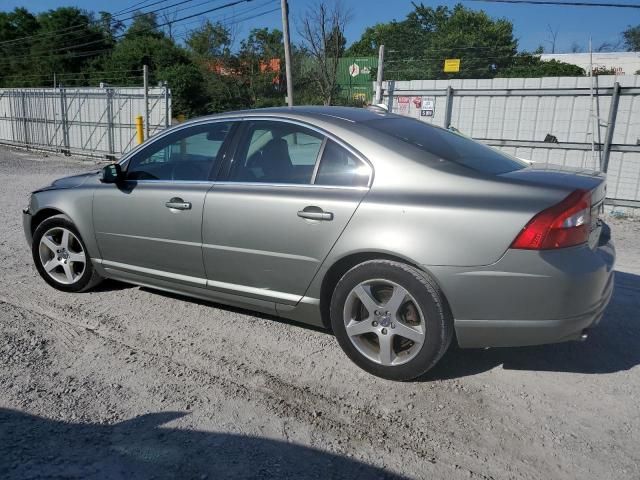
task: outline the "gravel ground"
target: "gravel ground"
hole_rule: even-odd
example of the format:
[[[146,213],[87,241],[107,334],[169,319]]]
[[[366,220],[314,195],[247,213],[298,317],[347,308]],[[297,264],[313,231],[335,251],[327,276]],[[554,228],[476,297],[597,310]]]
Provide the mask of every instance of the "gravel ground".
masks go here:
[[[349,362],[329,333],[249,312],[107,281],[95,292],[67,295],[54,290],[38,277],[23,237],[20,212],[30,191],[58,177],[96,166],[91,163],[0,148],[0,382],[0,478],[53,478],[394,478],[640,478],[640,318],[640,222],[610,218],[619,256],[615,295],[603,321],[586,342],[514,349],[462,350],[453,347],[429,377],[418,383],[394,383],[371,377]]]

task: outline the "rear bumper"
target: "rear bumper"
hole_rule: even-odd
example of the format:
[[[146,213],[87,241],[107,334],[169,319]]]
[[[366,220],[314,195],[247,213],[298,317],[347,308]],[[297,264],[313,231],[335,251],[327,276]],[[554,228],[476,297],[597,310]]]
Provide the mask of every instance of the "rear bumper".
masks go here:
[[[541,251],[510,250],[495,264],[482,267],[463,268],[432,267],[428,268],[438,280],[449,302],[453,315],[458,343],[462,348],[535,345],[580,339],[584,331],[594,326],[600,321],[613,293],[614,277],[615,249],[609,238],[603,236],[602,243],[593,250],[588,245],[553,251]]]

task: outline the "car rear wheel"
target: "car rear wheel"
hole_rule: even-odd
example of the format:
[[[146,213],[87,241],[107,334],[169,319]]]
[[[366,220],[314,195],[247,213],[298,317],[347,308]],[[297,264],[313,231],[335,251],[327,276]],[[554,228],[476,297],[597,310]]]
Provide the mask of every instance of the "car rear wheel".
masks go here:
[[[38,272],[47,283],[57,289],[68,292],[78,292],[88,290],[97,284],[101,279],[95,270],[88,255],[85,245],[73,223],[66,216],[57,215],[46,219],[37,227],[33,235],[32,254]]]
[[[453,332],[452,320],[442,294],[435,283],[424,272],[403,263],[386,260],[373,260],[358,265],[346,272],[336,286],[332,298],[330,307],[332,328],[343,350],[356,364],[368,372],[381,377],[393,380],[410,380],[422,375],[435,365],[449,346]]]

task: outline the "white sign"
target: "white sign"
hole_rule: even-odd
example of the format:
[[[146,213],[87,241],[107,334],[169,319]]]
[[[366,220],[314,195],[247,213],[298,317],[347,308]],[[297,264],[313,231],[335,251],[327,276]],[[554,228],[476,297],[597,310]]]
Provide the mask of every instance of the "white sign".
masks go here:
[[[358,65],[354,63],[355,64],[353,64],[349,66],[349,72],[352,77],[355,77],[360,74],[360,69],[359,65]]]
[[[425,117],[433,117],[435,109],[435,97],[422,97],[422,103],[421,107],[420,116]]]

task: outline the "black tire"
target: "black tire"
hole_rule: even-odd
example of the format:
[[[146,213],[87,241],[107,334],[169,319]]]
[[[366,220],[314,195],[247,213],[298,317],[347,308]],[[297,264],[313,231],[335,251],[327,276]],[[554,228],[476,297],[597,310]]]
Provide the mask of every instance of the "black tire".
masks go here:
[[[66,292],[84,292],[96,286],[102,279],[99,274],[95,271],[83,240],[74,224],[64,215],[56,215],[46,219],[39,224],[35,230],[32,243],[32,257],[39,274],[49,285],[59,290]],[[54,228],[63,228],[72,232],[81,246],[85,256],[85,260],[84,269],[79,277],[73,283],[67,284],[59,282],[46,272],[41,259],[40,252],[40,243],[42,238],[45,233]]]
[[[446,351],[451,342],[453,334],[453,321],[444,297],[437,285],[426,273],[406,264],[388,260],[372,260],[357,265],[344,274],[336,286],[331,299],[330,312],[332,329],[340,345],[350,359],[364,370],[376,376],[391,380],[400,381],[412,380],[424,374],[434,366]],[[371,360],[357,349],[347,333],[343,312],[350,292],[361,283],[378,279],[392,282],[404,288],[413,298],[414,302],[421,311],[426,331],[424,341],[411,359],[399,365],[383,365]]]

